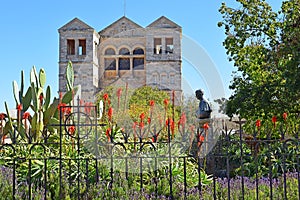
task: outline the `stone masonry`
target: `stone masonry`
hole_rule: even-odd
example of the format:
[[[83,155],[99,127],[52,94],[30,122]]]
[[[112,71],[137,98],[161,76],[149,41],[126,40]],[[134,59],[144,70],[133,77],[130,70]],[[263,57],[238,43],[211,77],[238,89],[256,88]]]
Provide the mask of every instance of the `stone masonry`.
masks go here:
[[[59,30],[59,92],[65,92],[66,88],[65,71],[68,61],[72,61],[74,70],[75,80],[75,85],[80,85],[80,93],[81,99],[87,102],[94,102],[96,94],[104,88],[110,85],[119,85],[123,86],[127,83],[130,88],[137,88],[146,85],[157,87],[170,93],[174,90],[176,98],[176,105],[181,102],[182,89],[181,88],[181,76],[182,72],[181,67],[181,37],[182,31],[180,26],[163,16],[159,18],[144,28],[124,16],[99,32],[97,32],[91,27],[77,18],[75,18],[60,28]]]

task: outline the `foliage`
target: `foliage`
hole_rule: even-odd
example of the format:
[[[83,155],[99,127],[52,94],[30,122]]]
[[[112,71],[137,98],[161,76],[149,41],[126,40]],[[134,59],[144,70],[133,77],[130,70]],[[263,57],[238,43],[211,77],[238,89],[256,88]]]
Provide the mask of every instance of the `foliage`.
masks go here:
[[[234,62],[234,66],[237,68],[230,86],[233,92],[227,104],[226,113],[230,116],[239,113],[240,117],[254,120],[258,117],[263,118],[268,118],[277,113],[289,112],[291,114],[299,113],[300,107],[300,82],[299,53],[300,43],[299,39],[300,23],[300,5],[298,0],[290,0],[282,3],[281,9],[278,13],[274,12],[267,2],[259,0],[250,1],[242,0],[236,0],[241,6],[236,9],[228,7],[224,2],[219,10],[223,17],[223,21],[218,23],[218,26],[224,27],[226,36],[227,36],[223,44],[226,49],[229,60]]]
[[[51,89],[48,85],[45,92],[46,72],[41,68],[38,74],[34,66],[32,68],[30,74],[30,84],[25,95],[23,94],[24,88],[24,71],[21,72],[21,84],[20,91],[16,81],[13,81],[13,91],[16,104],[17,115],[15,119],[12,117],[6,102],[5,102],[7,121],[1,135],[2,138],[8,136],[16,140],[18,139],[22,141],[38,142],[46,139],[51,134],[49,133],[57,132],[57,127],[51,126],[53,124],[59,124],[60,114],[58,108],[67,111],[68,109],[63,107],[71,103],[72,98],[77,89],[72,87],[72,83],[68,84],[70,89],[60,99],[54,98],[52,103],[50,103],[51,99]],[[68,71],[73,71],[72,65],[70,61],[67,67]],[[71,78],[67,76],[67,81]]]

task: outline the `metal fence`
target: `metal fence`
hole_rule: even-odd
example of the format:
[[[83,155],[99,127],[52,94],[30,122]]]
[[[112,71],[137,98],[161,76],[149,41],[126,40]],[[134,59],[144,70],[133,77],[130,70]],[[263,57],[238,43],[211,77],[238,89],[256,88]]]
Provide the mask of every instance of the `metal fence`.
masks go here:
[[[96,198],[101,199],[129,199],[139,195],[149,199],[260,199],[264,196],[268,199],[300,199],[299,148],[299,129],[295,128],[289,136],[284,128],[278,129],[275,135],[272,129],[265,129],[265,136],[261,137],[263,130],[254,130],[252,134],[247,134],[242,130],[242,121],[237,121],[238,129],[227,129],[225,122],[214,119],[208,121],[208,127],[203,127],[203,123],[199,122],[194,132],[188,131],[175,138],[169,125],[162,128],[165,134],[163,139],[157,140],[157,130],[146,136],[141,132],[131,132],[111,126],[108,131],[107,123],[98,122],[96,107],[75,106],[72,113],[64,116],[61,112],[59,123],[50,125],[40,136],[43,140],[35,140],[36,135],[28,133],[22,136],[15,127],[11,135],[11,143],[0,144],[1,187],[6,193],[1,194],[4,199],[90,199]]]

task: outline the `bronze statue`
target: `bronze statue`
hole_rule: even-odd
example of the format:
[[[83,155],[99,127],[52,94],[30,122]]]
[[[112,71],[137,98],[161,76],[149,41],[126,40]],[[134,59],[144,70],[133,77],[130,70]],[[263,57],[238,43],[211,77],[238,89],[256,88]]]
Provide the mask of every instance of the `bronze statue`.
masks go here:
[[[212,111],[208,102],[208,101],[203,98],[204,93],[203,90],[199,89],[200,90],[196,90],[195,93],[197,99],[200,100],[198,110],[197,108],[196,114],[197,118],[202,119],[206,119],[211,118],[211,113]]]

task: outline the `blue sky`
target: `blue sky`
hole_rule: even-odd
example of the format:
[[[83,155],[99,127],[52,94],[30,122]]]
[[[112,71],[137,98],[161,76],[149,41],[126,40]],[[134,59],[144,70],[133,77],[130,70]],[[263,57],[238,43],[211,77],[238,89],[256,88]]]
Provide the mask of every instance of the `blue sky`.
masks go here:
[[[124,15],[124,0],[98,1],[59,0],[44,1],[30,0],[26,1],[16,0],[11,1],[5,1],[1,3],[0,24],[1,24],[0,39],[0,68],[1,72],[0,85],[0,112],[4,112],[4,102],[5,100],[10,108],[15,108],[15,104],[12,91],[12,81],[15,80],[20,84],[20,73],[22,69],[25,74],[25,80],[28,84],[30,70],[34,64],[38,70],[44,67],[47,77],[47,85],[50,85],[52,89],[52,97],[57,96],[58,86],[58,29],[74,18],[77,17],[91,26],[98,32]],[[225,37],[223,29],[217,27],[217,23],[221,20],[221,16],[218,11],[222,1],[216,0],[207,1],[195,0],[187,0],[183,1],[175,0],[148,0],[144,1],[130,0],[126,0],[125,13],[127,17],[143,27],[145,27],[158,18],[163,15],[167,17],[182,27],[182,33],[201,48],[220,75],[222,83],[224,87],[224,95],[228,98],[231,93],[228,87],[232,78],[233,64],[228,62],[224,47],[223,48],[222,43]],[[200,88],[209,88],[202,73],[195,71],[195,66],[191,65],[189,61],[184,58],[183,63],[183,77],[188,84],[191,91]],[[278,9],[282,1],[274,0],[267,0],[276,9]],[[235,6],[235,0],[225,0],[227,5]],[[191,52],[184,52],[188,54]]]

